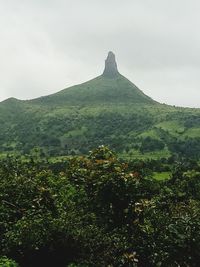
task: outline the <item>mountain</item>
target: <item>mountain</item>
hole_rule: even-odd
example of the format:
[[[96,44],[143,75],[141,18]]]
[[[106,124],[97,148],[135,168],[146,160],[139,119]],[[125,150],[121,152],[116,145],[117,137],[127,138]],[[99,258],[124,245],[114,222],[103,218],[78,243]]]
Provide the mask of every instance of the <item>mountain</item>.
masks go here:
[[[64,105],[82,106],[85,105],[90,106],[94,105],[109,104],[141,103],[150,104],[156,103],[149,97],[144,94],[139,88],[118,72],[115,56],[112,52],[109,52],[107,58],[105,62],[105,67],[104,71],[102,75],[96,78],[82,84],[70,87],[52,95],[36,99],[30,102],[46,105],[44,104],[57,106]]]
[[[0,121],[1,125],[0,134],[0,153],[2,156],[6,154],[29,153],[36,147],[40,147],[42,153],[48,154],[52,156],[56,156],[87,153],[91,149],[99,145],[108,145],[123,157],[167,158],[174,154],[182,156],[195,157],[200,158],[200,109],[179,108],[158,103],[145,94],[135,85],[119,73],[114,53],[109,52],[105,64],[105,68],[102,75],[82,84],[70,87],[52,95],[41,97],[31,100],[19,100],[12,98],[6,100],[0,103]]]

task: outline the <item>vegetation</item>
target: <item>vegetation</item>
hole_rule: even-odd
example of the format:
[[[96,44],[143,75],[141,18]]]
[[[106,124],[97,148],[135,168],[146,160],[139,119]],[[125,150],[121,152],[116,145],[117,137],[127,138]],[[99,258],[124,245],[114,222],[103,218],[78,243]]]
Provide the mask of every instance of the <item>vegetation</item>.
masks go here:
[[[52,95],[28,101],[23,101],[12,99],[0,103],[0,120],[1,124],[0,137],[0,146],[1,156],[9,154],[30,154],[33,149],[40,146],[41,154],[53,157],[67,155],[84,155],[90,150],[100,145],[107,145],[122,157],[127,158],[135,157],[140,158],[168,158],[174,154],[185,157],[196,158],[200,158],[200,148],[199,143],[200,125],[199,123],[200,111],[196,109],[178,108],[159,104],[144,94],[133,84],[120,74],[111,79],[100,76],[86,83],[69,88]]]
[[[128,162],[119,160],[113,152],[106,147],[102,146],[90,152],[88,156],[71,157],[64,161],[50,162],[46,159],[33,156],[25,159],[8,157],[0,161],[0,236],[0,255],[13,259],[22,267],[29,266],[137,266],[198,266],[200,259],[199,249],[200,243],[200,167],[196,161],[185,161],[169,164],[169,160],[145,162],[136,160]],[[155,169],[165,171],[170,168],[171,176],[166,179],[153,179]]]
[[[9,99],[0,103],[0,233],[0,267],[46,267],[88,267],[92,266],[123,267],[198,267],[200,260],[200,141],[200,109],[179,108],[160,104],[150,98],[116,71],[110,78],[103,75],[83,84],[69,88],[52,95],[28,101]]]
[[[1,257],[0,260],[0,267],[18,267],[18,265],[15,261],[11,260],[4,256],[5,257]]]

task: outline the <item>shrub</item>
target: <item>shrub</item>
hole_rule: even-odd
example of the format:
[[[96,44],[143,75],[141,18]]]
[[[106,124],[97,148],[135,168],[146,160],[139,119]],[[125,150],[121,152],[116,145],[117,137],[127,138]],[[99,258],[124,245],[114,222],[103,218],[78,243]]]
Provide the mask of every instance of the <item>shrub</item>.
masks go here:
[[[1,257],[0,258],[0,267],[19,267],[19,266],[16,262],[11,259],[9,259],[5,256]]]

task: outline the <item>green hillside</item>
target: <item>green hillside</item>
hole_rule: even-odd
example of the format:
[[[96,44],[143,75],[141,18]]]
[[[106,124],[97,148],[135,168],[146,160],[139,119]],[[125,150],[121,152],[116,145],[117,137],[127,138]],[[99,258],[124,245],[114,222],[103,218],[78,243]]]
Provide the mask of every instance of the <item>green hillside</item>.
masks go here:
[[[132,83],[126,78],[119,74],[114,78],[109,78],[102,75],[92,80],[79,85],[74,86],[63,90],[55,94],[29,101],[34,104],[52,105],[56,106],[61,105],[76,106],[81,106],[85,105],[90,106],[105,104],[111,104],[140,103],[153,104],[154,102],[151,98],[147,96]]]
[[[100,145],[107,145],[121,156],[130,158],[134,157],[141,158],[167,158],[175,154],[182,156],[200,158],[200,109],[179,108],[166,105],[160,104],[148,97],[143,92],[127,79],[118,72],[114,55],[111,51],[106,61],[104,73],[100,76],[88,82],[65,89],[55,94],[27,101],[18,100],[13,98],[7,100],[0,103],[0,120],[1,124],[0,135],[0,150],[1,156],[8,154],[29,154],[34,148],[39,147],[42,153],[52,156],[57,156],[79,154],[85,154],[90,150]]]

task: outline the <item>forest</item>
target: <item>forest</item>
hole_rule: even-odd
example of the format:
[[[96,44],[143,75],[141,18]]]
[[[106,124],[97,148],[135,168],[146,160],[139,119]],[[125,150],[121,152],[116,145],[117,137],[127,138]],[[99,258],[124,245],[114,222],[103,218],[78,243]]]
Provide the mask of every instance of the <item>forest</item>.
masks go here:
[[[200,109],[177,107],[159,103],[143,93],[138,87],[118,72],[114,54],[109,52],[103,74],[85,83],[67,88],[51,95],[29,100],[8,99],[0,103],[0,234],[0,267],[131,267],[199,267],[200,258]]]
[[[172,157],[168,159],[154,160],[139,160],[134,159],[127,161],[118,156],[106,146],[100,146],[83,156],[71,156],[66,159],[52,160],[41,155],[39,150],[26,157],[18,157],[8,156],[1,159],[0,164],[0,256],[0,266],[16,267],[57,266],[61,267],[118,266],[142,267],[169,266],[199,266],[200,258],[200,166],[198,160],[179,157]],[[166,172],[170,175],[166,178]]]

